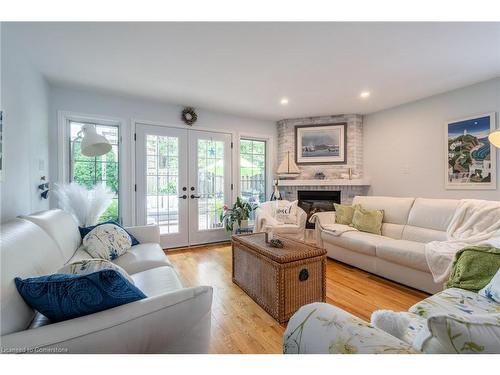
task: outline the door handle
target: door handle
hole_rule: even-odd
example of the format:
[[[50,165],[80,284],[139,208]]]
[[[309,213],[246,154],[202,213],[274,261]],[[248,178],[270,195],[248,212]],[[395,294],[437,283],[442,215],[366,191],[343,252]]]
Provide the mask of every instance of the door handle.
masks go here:
[[[202,196],[197,195],[199,196],[193,194],[189,197],[192,199],[197,199],[201,197]]]
[[[185,194],[181,196],[178,197],[181,199],[187,199],[187,195]]]

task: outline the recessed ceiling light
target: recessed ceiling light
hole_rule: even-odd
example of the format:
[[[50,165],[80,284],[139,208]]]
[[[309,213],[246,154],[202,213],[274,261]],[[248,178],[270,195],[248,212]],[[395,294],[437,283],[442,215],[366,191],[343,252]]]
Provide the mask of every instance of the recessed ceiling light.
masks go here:
[[[370,96],[370,92],[368,91],[363,91],[360,93],[360,97],[364,99],[369,97]]]
[[[280,100],[281,105],[287,105],[289,102],[288,98],[285,97]]]

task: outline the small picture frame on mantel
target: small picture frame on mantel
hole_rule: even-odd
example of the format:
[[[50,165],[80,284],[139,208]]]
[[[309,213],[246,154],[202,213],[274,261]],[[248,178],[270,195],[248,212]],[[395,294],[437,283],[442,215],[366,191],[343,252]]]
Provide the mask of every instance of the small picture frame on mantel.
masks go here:
[[[347,164],[347,123],[335,123],[333,124],[309,125],[295,126],[295,144],[296,150],[295,154],[296,164],[300,165],[309,164]]]

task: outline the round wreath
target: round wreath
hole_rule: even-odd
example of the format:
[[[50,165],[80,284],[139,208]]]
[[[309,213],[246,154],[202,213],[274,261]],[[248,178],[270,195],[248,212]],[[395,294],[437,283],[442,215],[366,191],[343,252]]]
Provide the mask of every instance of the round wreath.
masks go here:
[[[190,107],[187,107],[183,109],[182,114],[182,119],[186,124],[191,126],[192,125],[197,121],[197,115],[194,109]]]

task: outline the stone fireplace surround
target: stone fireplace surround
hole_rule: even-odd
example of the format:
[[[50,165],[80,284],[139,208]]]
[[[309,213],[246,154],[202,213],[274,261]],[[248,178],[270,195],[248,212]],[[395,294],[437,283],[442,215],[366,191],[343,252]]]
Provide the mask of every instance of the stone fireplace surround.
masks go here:
[[[367,195],[369,182],[363,175],[363,124],[361,115],[353,114],[341,115],[321,116],[281,120],[277,122],[278,132],[278,166],[286,156],[288,152],[295,157],[295,127],[301,125],[313,125],[343,123],[347,123],[347,164],[319,165],[298,165],[302,173],[294,180],[279,180],[279,189],[285,199],[292,201],[298,199],[298,190],[340,191],[340,199],[342,204],[350,204],[354,195]],[[352,173],[357,176],[352,180],[340,179],[340,174],[348,172],[348,168],[352,168]],[[326,177],[326,180],[315,180],[314,175],[318,172],[323,172]]]

